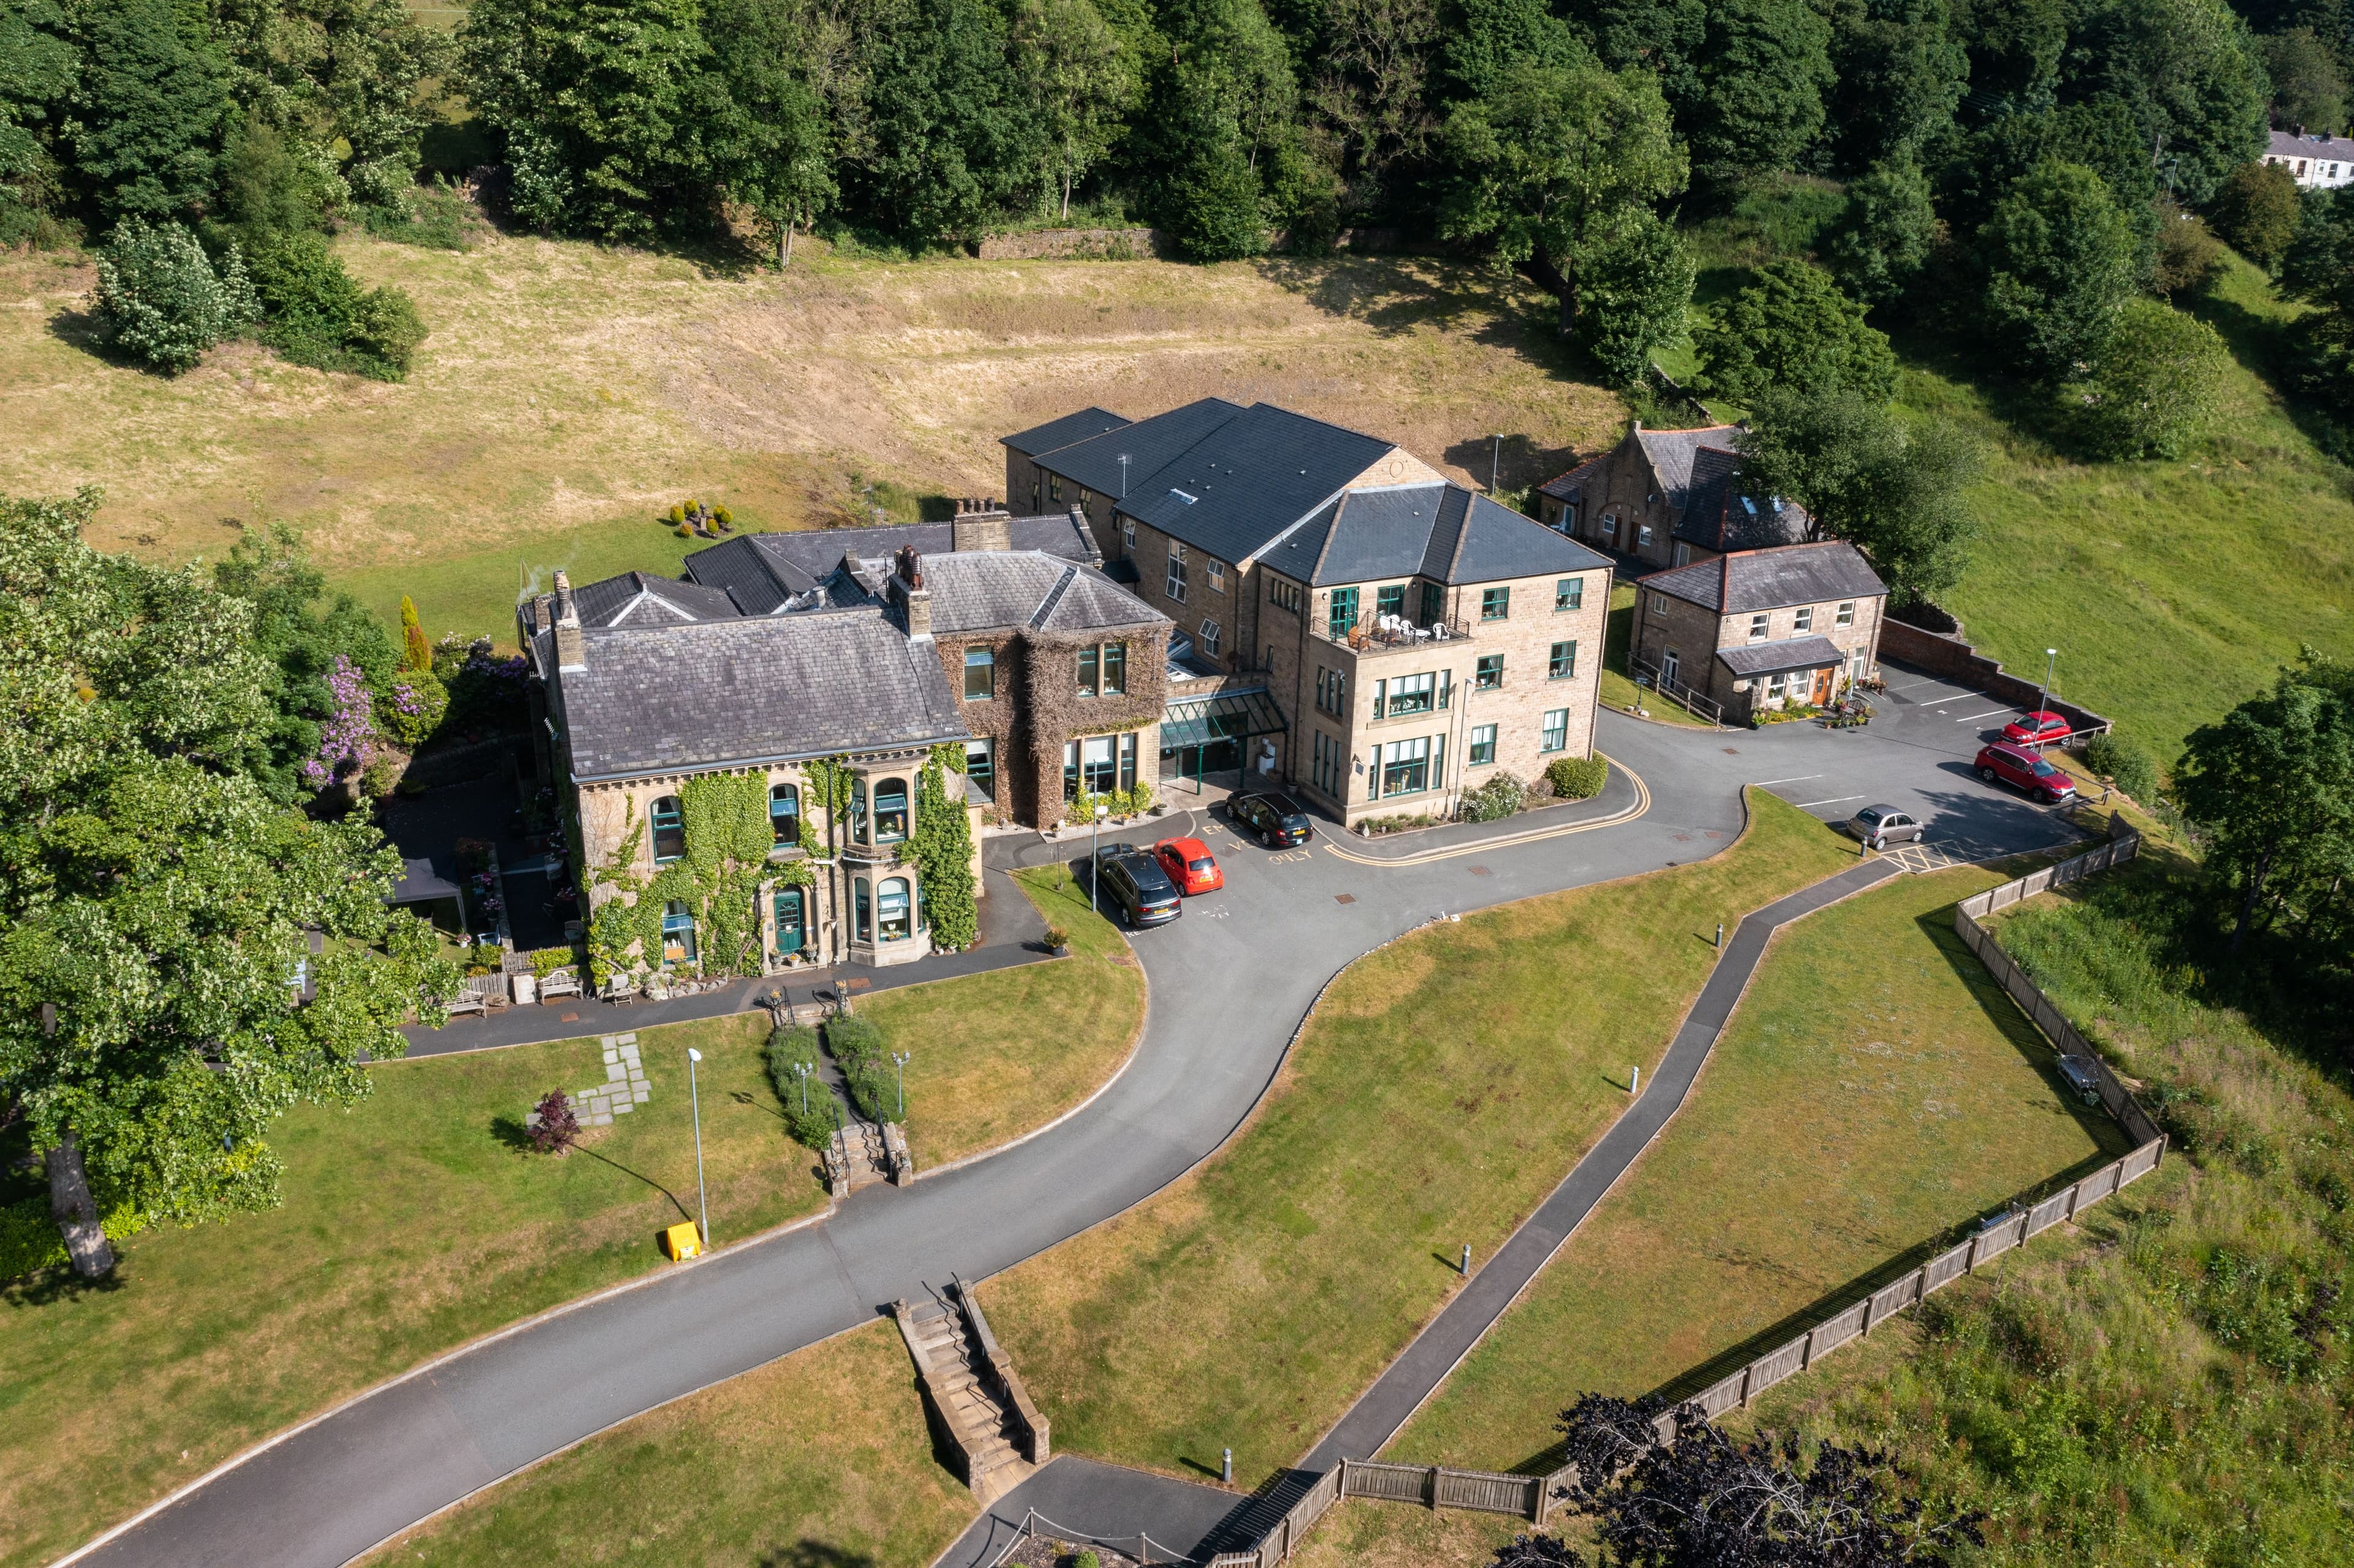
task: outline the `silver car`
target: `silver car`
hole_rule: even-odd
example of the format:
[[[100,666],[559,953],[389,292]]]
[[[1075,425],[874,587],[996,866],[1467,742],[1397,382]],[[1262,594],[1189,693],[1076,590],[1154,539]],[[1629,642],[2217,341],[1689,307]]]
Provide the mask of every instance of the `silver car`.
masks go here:
[[[1847,829],[1872,849],[1882,850],[1895,842],[1919,841],[1926,825],[1912,813],[1897,807],[1883,804],[1865,807],[1848,821]]]

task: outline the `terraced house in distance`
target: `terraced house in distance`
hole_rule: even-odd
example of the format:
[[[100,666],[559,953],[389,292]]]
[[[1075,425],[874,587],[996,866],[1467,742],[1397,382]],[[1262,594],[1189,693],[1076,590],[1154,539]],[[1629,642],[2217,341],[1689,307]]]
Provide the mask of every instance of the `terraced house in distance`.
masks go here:
[[[1102,575],[1087,528],[1069,514],[1021,518],[974,505],[951,523],[742,536],[688,557],[683,581],[634,573],[575,588],[567,579],[518,607],[544,769],[570,810],[591,922],[608,902],[663,891],[666,868],[715,853],[695,843],[694,781],[720,775],[753,779],[766,797],[769,830],[751,879],[752,911],[714,906],[709,896],[663,897],[659,944],[642,938],[617,956],[651,967],[706,961],[715,933],[757,931],[759,969],[843,959],[878,965],[911,960],[932,950],[925,889],[911,851],[923,768],[946,746],[964,767],[949,779],[973,821],[1054,821],[1061,816],[1067,770],[1100,790],[1131,786],[1158,745],[1170,622]],[[849,804],[833,821],[811,765],[832,758],[848,773]]]
[[[1208,398],[1139,421],[1093,408],[1004,439],[1009,494],[1076,508],[1087,520],[1113,575],[1176,624],[1161,765],[1165,780],[1235,772],[1288,784],[1348,824],[1377,816],[1451,812],[1464,791],[1505,770],[1531,779],[1553,758],[1590,754],[1611,573],[1608,558],[1455,483],[1394,443],[1273,407]]]

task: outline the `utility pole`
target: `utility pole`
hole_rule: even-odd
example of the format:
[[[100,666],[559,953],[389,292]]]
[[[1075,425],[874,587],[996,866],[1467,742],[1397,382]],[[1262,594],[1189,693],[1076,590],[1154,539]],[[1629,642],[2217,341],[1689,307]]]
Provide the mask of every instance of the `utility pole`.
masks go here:
[[[2047,710],[2049,693],[2056,673],[2056,648],[2047,648],[2047,675],[2039,697],[2038,713]]]

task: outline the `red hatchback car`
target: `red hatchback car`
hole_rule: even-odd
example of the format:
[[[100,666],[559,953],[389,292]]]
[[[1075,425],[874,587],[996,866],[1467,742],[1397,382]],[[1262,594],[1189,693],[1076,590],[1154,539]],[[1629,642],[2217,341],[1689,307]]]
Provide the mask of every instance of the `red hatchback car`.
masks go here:
[[[2022,747],[2004,742],[1985,746],[1978,755],[1976,768],[1979,777],[1988,783],[2008,782],[2047,802],[2055,804],[2073,799],[2076,792],[2073,779],[2059,768]]]
[[[1154,845],[1154,857],[1182,894],[1192,895],[1215,891],[1223,887],[1223,874],[1205,844],[1192,837],[1163,840]]]
[[[2061,714],[2049,711],[2037,711],[2027,714],[2007,725],[2002,733],[2006,741],[2022,745],[2040,746],[2065,739],[2073,733],[2072,726]]]

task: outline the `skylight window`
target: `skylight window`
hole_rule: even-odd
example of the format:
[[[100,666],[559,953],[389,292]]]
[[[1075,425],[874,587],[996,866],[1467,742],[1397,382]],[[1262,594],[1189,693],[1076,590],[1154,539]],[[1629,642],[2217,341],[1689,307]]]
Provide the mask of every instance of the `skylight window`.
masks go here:
[[[1195,503],[1198,497],[1172,487],[1170,493],[1187,504],[1192,504]]]

